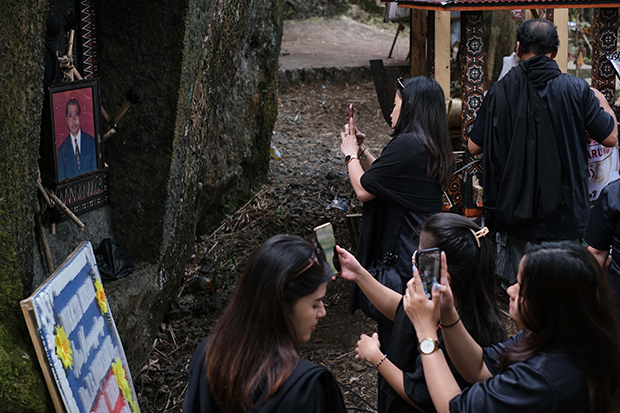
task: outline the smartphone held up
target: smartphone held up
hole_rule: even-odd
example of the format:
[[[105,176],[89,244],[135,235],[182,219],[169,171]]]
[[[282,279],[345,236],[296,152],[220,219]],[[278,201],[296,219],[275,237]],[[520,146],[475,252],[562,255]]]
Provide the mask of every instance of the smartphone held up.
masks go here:
[[[337,274],[340,270],[340,264],[337,252],[335,246],[336,246],[332,224],[330,223],[326,223],[314,228],[315,240],[317,245],[323,252],[326,260],[331,270],[333,275]]]
[[[431,299],[431,291],[434,284],[440,282],[441,258],[440,253],[442,252],[437,248],[430,248],[417,251],[412,258],[413,264],[417,267],[427,299]]]

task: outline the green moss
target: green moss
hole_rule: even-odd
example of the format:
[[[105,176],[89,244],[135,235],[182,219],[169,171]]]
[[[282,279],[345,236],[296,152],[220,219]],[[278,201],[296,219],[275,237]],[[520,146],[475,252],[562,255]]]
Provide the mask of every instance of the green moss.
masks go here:
[[[51,407],[47,389],[44,384],[38,365],[38,362],[31,347],[27,346],[17,338],[14,329],[7,330],[4,325],[0,325],[0,412],[44,412],[49,411],[48,406]]]
[[[0,88],[0,119],[8,120],[0,124],[0,181],[0,412],[40,412],[53,411],[49,398],[19,304],[25,289],[29,291],[32,274],[34,237],[33,213],[36,197],[36,180],[43,95],[42,91],[43,51],[45,28],[45,18],[48,5],[46,0],[26,1],[0,1],[0,26],[3,34],[0,38]]]
[[[0,292],[0,352],[0,412],[46,412],[49,404],[48,393],[43,381],[38,364],[19,305],[23,288],[17,268],[15,244],[10,235],[1,228],[6,228],[7,223],[4,218],[0,222]],[[5,201],[0,198],[0,218],[8,215]]]

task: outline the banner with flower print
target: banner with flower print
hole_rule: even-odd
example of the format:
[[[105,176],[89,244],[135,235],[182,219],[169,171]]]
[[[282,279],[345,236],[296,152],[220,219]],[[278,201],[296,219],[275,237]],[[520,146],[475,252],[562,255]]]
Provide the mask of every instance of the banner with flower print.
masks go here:
[[[71,413],[140,413],[135,391],[122,345],[106,297],[90,242],[84,242],[73,252],[56,272],[27,299],[22,301],[22,309],[57,411],[65,411]]]

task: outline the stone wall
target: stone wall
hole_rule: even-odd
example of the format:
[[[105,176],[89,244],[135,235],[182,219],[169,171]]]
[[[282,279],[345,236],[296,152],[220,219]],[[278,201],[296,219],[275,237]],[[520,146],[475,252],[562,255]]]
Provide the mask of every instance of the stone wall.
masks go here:
[[[58,266],[80,241],[89,240],[95,248],[104,237],[112,237],[130,251],[136,262],[136,271],[129,277],[104,284],[132,371],[138,372],[146,359],[169,302],[175,299],[198,232],[209,232],[226,211],[225,204],[242,202],[267,176],[270,138],[277,114],[275,81],[282,29],[280,0],[176,0],[148,1],[101,0],[96,2],[98,58],[102,105],[113,114],[131,89],[143,102],[130,108],[113,136],[104,144],[104,156],[109,168],[110,205],[80,216],[87,228],[81,232],[70,220],[57,225],[56,235],[47,235],[54,263]],[[0,3],[0,88],[0,142],[0,287],[4,291],[0,300],[0,394],[0,411],[45,411],[46,395],[17,302],[48,277],[34,230],[33,212],[36,201],[36,175],[43,96],[42,73],[47,1],[25,2],[10,0]],[[16,386],[31,393],[28,406],[18,404]],[[34,372],[31,384],[23,379],[26,369]],[[10,384],[7,371],[20,377]]]

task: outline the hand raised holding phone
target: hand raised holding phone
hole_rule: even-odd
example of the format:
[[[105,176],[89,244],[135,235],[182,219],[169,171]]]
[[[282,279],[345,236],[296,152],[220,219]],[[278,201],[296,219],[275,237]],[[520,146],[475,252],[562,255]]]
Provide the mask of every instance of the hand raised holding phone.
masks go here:
[[[336,246],[332,224],[330,223],[326,223],[314,228],[315,240],[318,246],[322,251],[333,276],[340,272],[340,264],[338,254],[336,250]]]
[[[351,103],[349,106],[349,130],[344,132],[354,131],[356,136],[357,144],[360,145],[364,142],[365,138],[365,134],[362,133],[357,129],[354,114],[353,104]]]

